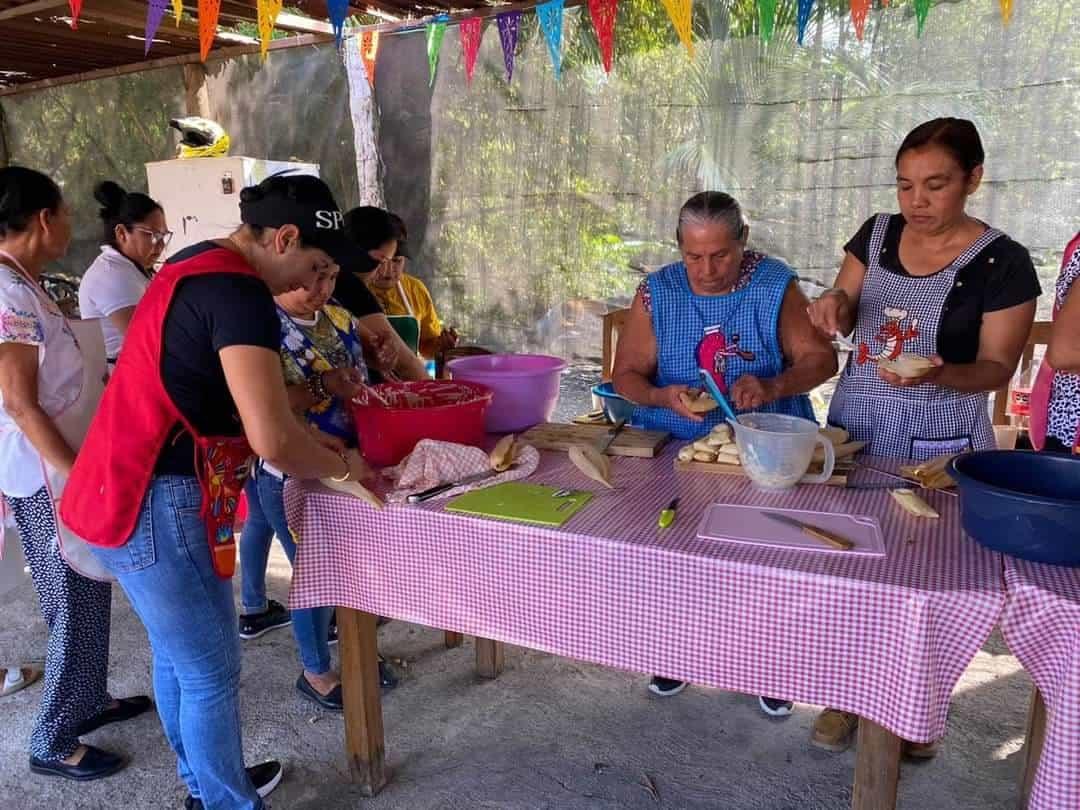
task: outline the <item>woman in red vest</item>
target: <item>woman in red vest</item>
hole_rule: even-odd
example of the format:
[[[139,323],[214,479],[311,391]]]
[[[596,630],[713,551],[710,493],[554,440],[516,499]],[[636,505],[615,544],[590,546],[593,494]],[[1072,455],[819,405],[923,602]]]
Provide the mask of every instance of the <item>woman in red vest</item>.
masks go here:
[[[227,238],[194,245],[173,256],[150,284],[129,325],[124,348],[66,488],[60,513],[66,525],[94,546],[96,556],[116,576],[148,632],[153,652],[155,698],[162,723],[190,792],[187,807],[256,810],[281,777],[281,765],[274,761],[245,770],[237,695],[240,670],[240,649],[231,578],[235,565],[234,514],[254,453],[297,479],[365,480],[371,473],[356,452],[330,449],[293,416],[279,363],[280,324],[272,295],[312,285],[321,271],[335,264],[354,266],[366,260],[342,234],[343,217],[328,187],[316,177],[278,174],[241,192],[241,227]]]

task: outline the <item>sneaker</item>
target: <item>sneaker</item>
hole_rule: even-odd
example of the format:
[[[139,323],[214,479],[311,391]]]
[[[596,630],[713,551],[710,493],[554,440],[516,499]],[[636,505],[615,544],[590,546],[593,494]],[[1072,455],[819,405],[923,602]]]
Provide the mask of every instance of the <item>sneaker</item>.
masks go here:
[[[688,686],[688,682],[658,676],[654,676],[651,681],[648,688],[651,693],[661,697],[670,697],[678,694]]]
[[[378,666],[380,681],[380,688],[384,691],[389,691],[397,687],[400,681],[400,677],[393,666],[386,661],[381,654],[378,657]]]
[[[785,717],[791,715],[794,705],[792,701],[778,699],[762,696],[758,696],[759,706],[766,715],[773,717]]]
[[[851,745],[858,727],[858,716],[852,713],[826,708],[818,716],[815,720],[811,737],[811,743],[815,746],[824,750],[836,753],[847,750]]]
[[[274,600],[268,600],[268,609],[260,613],[241,615],[239,619],[239,634],[242,639],[248,640],[257,638],[273,630],[291,625],[292,621],[290,614],[283,605]]]
[[[268,761],[259,765],[248,767],[246,770],[260,798],[265,798],[277,787],[283,777],[283,767],[279,761]],[[204,810],[203,802],[198,798],[188,795],[185,800],[184,806],[185,810]]]

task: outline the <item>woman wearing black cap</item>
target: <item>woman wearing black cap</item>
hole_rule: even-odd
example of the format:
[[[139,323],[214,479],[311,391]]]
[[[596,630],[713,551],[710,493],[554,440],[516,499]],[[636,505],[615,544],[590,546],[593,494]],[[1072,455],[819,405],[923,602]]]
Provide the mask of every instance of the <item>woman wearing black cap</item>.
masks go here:
[[[352,266],[363,256],[343,234],[343,217],[328,187],[316,177],[278,174],[241,193],[241,228],[226,238],[193,246],[172,257],[150,284],[129,326],[123,350],[61,501],[63,522],[93,545],[98,558],[116,576],[148,632],[154,655],[154,683],[159,715],[191,794],[187,806],[255,810],[282,776],[279,762],[244,770],[237,694],[240,669],[240,649],[231,578],[235,565],[234,514],[254,454],[297,479],[365,480],[371,473],[357,453],[324,447],[292,414],[279,362],[280,324],[272,295],[312,285],[320,271],[334,264]]]

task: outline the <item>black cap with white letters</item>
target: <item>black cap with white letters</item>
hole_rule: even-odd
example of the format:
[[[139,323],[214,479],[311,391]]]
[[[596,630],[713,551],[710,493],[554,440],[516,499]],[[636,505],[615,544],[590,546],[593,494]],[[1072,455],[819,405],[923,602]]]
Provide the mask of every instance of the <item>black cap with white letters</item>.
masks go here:
[[[342,268],[354,272],[366,272],[374,262],[359,246],[345,236],[343,215],[326,183],[316,176],[293,173],[281,173],[269,176],[258,185],[245,188],[241,191],[240,200],[241,221],[245,224],[271,228],[293,225],[297,227],[304,245],[321,249]]]

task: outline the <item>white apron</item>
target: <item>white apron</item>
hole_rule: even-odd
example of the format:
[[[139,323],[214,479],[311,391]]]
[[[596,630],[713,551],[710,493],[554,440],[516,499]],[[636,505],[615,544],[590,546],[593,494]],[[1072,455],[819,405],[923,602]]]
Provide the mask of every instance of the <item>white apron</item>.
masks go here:
[[[75,335],[83,360],[82,388],[76,400],[62,412],[51,416],[58,431],[76,453],[81,447],[102,396],[107,372],[105,345],[100,320],[68,321]],[[53,506],[61,556],[72,569],[83,576],[100,581],[112,582],[116,579],[98,560],[87,543],[68,529],[60,520],[58,506],[68,477],[41,458],[43,474]]]

